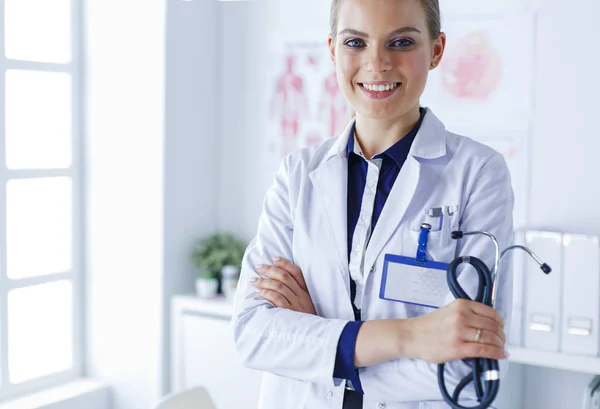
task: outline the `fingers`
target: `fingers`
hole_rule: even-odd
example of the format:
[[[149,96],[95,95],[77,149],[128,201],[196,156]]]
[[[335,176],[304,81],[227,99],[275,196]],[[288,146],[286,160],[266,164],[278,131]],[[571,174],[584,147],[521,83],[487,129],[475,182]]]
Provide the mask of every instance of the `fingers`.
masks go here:
[[[484,344],[494,346],[500,348],[504,348],[505,342],[501,336],[494,332],[488,330],[482,329],[478,341],[476,340],[477,332],[477,328],[468,328],[461,332],[461,339],[466,342]]]
[[[504,321],[493,308],[473,301],[465,300],[457,300],[452,307],[454,310],[452,324],[454,334],[458,335],[461,342],[457,347],[456,351],[459,355],[459,359],[472,358],[505,359],[505,349],[506,337],[503,329]],[[477,329],[482,330],[477,340]]]
[[[262,297],[273,303],[275,306],[287,308],[290,306],[290,301],[295,296],[286,285],[279,281],[255,277],[249,281],[253,286],[257,288],[256,292]],[[266,269],[265,266],[259,269]]]
[[[275,266],[264,266],[260,265],[255,267],[258,273],[272,280],[280,283],[284,285],[294,296],[299,296],[301,292],[300,288],[295,280],[288,271],[282,269]]]
[[[273,261],[277,267],[286,271],[291,274],[291,276],[302,290],[307,291],[307,287],[301,269],[290,261],[280,257],[274,257]]]
[[[264,289],[260,289],[256,291],[259,293],[261,297],[270,302],[276,307],[290,309],[291,306],[288,300],[284,296],[279,293],[275,291]]]
[[[502,317],[498,314],[496,310],[486,305],[482,304],[478,302],[470,301],[466,301],[465,308],[469,309],[474,313],[478,315],[489,319],[494,321],[502,328],[504,328],[504,321]]]
[[[459,315],[468,316],[469,318],[478,316],[485,319],[493,321],[496,325],[502,329],[504,328],[504,320],[495,309],[486,305],[473,301],[461,299],[457,299],[449,306],[454,309]],[[480,323],[483,321],[477,321]]]
[[[506,357],[503,347],[496,346],[487,344],[477,343],[469,342],[471,343],[465,343],[461,348],[460,355],[458,359],[477,358],[485,358],[490,359],[501,360]]]
[[[503,329],[497,322],[486,317],[475,315],[470,315],[464,316],[462,325],[469,328],[467,331],[463,331],[464,339],[466,341],[474,341],[477,329],[482,329],[482,337],[484,332],[494,335],[502,344],[506,342],[505,334]]]

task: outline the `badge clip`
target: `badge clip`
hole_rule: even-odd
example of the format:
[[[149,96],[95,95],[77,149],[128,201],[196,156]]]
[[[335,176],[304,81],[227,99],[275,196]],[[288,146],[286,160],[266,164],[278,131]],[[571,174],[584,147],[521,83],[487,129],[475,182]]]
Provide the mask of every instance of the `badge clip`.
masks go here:
[[[423,223],[421,226],[416,258],[416,261],[420,263],[425,263],[427,260],[427,248],[428,234],[432,227],[429,223]]]

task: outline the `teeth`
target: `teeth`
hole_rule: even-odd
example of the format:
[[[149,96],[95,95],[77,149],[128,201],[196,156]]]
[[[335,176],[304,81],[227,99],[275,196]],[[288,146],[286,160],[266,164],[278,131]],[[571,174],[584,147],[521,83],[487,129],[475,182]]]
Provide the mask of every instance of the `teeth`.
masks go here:
[[[378,92],[388,91],[393,89],[397,87],[397,83],[393,83],[393,84],[380,85],[362,84],[362,86],[366,89],[371,91]]]

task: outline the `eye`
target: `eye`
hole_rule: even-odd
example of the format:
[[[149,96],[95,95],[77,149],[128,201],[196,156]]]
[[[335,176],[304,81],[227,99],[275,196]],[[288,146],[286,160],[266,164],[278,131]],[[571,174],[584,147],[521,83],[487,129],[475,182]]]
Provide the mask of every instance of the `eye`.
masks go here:
[[[364,47],[364,42],[360,39],[349,39],[344,42],[344,46],[345,45],[352,48]]]
[[[401,48],[405,48],[414,44],[414,43],[412,40],[408,39],[399,39],[395,40],[390,44],[392,47]]]

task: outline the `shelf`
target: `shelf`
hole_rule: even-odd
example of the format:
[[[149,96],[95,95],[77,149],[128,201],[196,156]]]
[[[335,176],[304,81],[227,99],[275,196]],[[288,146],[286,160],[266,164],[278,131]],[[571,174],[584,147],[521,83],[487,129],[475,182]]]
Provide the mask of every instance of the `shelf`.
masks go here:
[[[510,355],[509,360],[511,362],[522,364],[580,372],[592,374],[600,374],[600,357],[584,356],[571,355],[560,353],[543,351],[524,348],[519,347],[509,346],[508,350]]]
[[[175,309],[188,311],[210,315],[214,315],[222,317],[222,318],[231,319],[233,312],[233,300],[218,296],[214,298],[204,299],[199,297],[194,294],[185,294],[181,295],[177,295],[173,296],[172,302]]]

